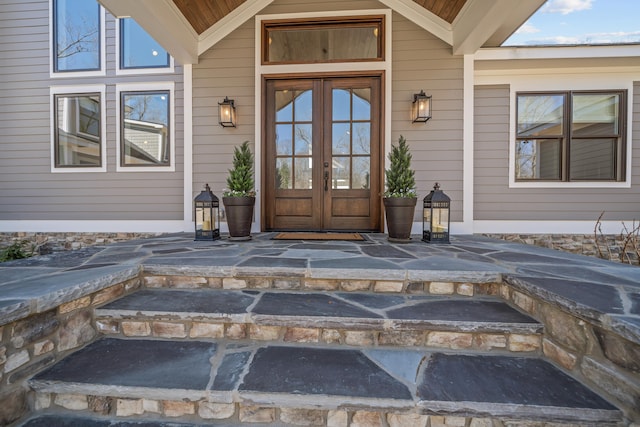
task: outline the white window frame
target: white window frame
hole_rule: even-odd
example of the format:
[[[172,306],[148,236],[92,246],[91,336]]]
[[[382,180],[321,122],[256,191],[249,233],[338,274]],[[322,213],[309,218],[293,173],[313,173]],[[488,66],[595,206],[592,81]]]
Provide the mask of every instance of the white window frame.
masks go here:
[[[54,36],[54,0],[49,0],[49,70],[51,78],[68,78],[85,77],[106,76],[106,12],[103,6],[98,3],[100,11],[100,70],[84,71],[55,71],[54,62],[54,45],[55,41]]]
[[[91,85],[57,86],[50,87],[50,133],[51,141],[50,145],[51,173],[76,173],[107,172],[106,143],[106,86],[103,84],[93,84]],[[100,145],[101,167],[56,167],[55,157],[56,149],[56,129],[57,125],[55,120],[57,107],[54,102],[56,95],[75,95],[85,93],[100,93]]]
[[[175,71],[174,57],[169,54],[169,66],[165,67],[137,68],[121,68],[121,29],[121,23],[122,19],[116,19],[116,75],[137,75],[160,74],[173,74]]]
[[[149,173],[160,172],[175,172],[175,149],[176,145],[175,136],[175,82],[169,82],[137,83],[124,83],[116,85],[116,172],[145,172]],[[122,136],[121,121],[122,117],[121,106],[121,92],[141,92],[144,91],[169,91],[169,134],[170,166],[121,166]]]

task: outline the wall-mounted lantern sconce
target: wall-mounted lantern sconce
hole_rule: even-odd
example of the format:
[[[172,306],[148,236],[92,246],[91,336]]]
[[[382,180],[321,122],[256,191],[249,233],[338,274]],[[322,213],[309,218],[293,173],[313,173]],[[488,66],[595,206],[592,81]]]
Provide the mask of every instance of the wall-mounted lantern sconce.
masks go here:
[[[236,109],[234,104],[234,100],[227,97],[225,99],[218,103],[219,107],[218,111],[219,115],[219,124],[223,127],[236,127]]]
[[[450,217],[450,198],[440,190],[439,184],[435,182],[434,189],[423,199],[423,241],[431,243],[449,243]]]
[[[219,229],[220,219],[219,198],[212,193],[207,183],[204,190],[194,198],[195,240],[215,240],[220,238],[220,231]]]
[[[419,122],[423,123],[428,121],[431,117],[431,105],[432,95],[426,95],[422,89],[419,94],[413,94],[412,112],[412,119],[414,123]]]

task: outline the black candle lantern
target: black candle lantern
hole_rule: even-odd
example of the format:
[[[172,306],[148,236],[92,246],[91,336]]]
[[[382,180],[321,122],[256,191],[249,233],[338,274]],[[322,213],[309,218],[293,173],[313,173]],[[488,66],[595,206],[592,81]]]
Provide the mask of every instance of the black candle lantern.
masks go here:
[[[235,105],[234,100],[226,97],[223,101],[219,102],[218,114],[219,124],[223,127],[236,127],[236,109]]]
[[[220,238],[220,231],[219,229],[220,219],[219,198],[212,193],[208,184],[205,184],[205,189],[199,195],[195,197],[194,202],[195,232],[195,240],[215,240]]]
[[[423,205],[423,241],[431,243],[449,243],[450,217],[450,198],[440,190],[439,184],[435,182],[434,189],[424,198]]]

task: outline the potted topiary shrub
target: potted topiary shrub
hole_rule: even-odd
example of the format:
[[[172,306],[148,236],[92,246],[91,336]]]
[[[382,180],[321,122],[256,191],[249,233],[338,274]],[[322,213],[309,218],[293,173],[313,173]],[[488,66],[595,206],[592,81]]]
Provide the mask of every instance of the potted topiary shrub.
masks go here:
[[[388,232],[388,240],[398,242],[409,242],[410,238],[417,198],[415,187],[415,172],[411,167],[411,161],[412,157],[405,139],[402,135],[399,138],[398,145],[392,145],[391,153],[389,153],[390,167],[386,172],[386,189],[383,199],[385,210]]]
[[[225,208],[226,216],[230,239],[235,240],[247,240],[251,239],[251,227],[255,202],[254,178],[253,174],[254,158],[252,153],[249,148],[249,142],[245,141],[241,146],[234,148],[233,167],[229,172],[227,179],[227,184],[228,188],[223,191],[223,203]]]

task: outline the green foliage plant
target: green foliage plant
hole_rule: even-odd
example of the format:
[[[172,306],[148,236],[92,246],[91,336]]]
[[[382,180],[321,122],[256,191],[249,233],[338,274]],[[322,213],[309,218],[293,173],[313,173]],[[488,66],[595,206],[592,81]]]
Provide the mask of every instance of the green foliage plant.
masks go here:
[[[27,249],[27,246],[29,246],[29,242],[25,240],[21,241],[17,241],[5,248],[0,251],[0,262],[3,262],[27,258],[33,256],[34,252],[34,248]]]
[[[229,172],[227,179],[227,184],[228,188],[223,191],[223,197],[253,197],[256,193],[254,187],[254,169],[253,171],[254,159],[253,154],[250,150],[249,145],[249,141],[245,141],[240,147],[234,147],[233,167]]]
[[[397,145],[393,145],[388,157],[390,161],[390,168],[386,170],[386,190],[383,197],[390,198],[417,198],[415,178],[415,172],[411,167],[412,156],[410,152],[405,138],[401,134]]]

